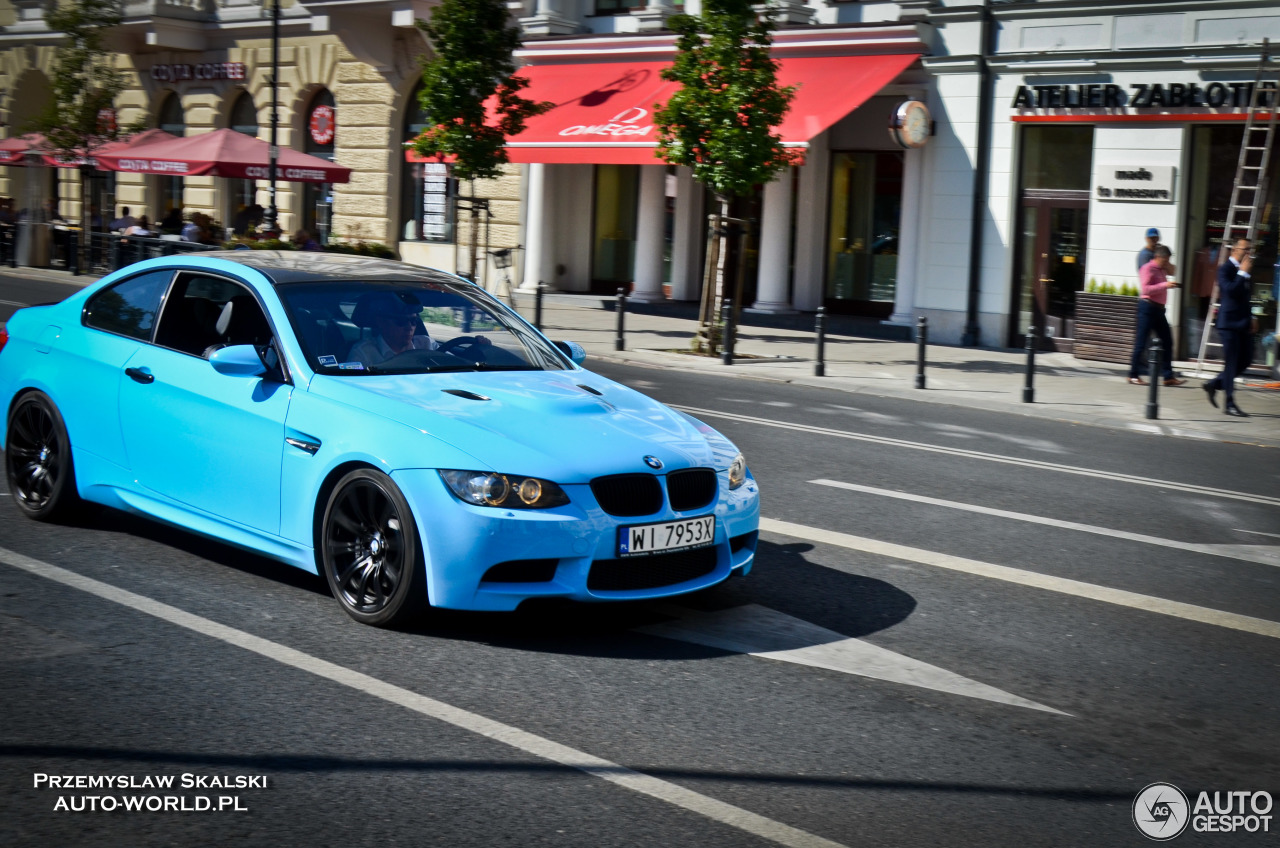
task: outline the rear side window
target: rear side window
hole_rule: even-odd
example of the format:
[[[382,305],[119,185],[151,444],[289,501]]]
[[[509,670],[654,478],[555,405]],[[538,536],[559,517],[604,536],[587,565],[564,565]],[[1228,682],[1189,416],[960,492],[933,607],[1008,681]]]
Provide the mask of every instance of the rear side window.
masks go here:
[[[86,326],[134,338],[143,341],[150,341],[161,299],[173,274],[167,270],[142,274],[125,280],[93,296],[86,307],[83,320]]]

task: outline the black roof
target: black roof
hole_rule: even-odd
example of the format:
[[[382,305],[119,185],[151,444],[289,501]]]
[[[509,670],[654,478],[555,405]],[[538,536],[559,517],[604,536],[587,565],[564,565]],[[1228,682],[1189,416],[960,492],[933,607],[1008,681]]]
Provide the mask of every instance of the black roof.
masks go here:
[[[396,261],[343,254],[309,251],[239,250],[200,252],[192,256],[234,262],[259,271],[274,284],[278,284],[332,280],[353,280],[403,282],[456,283],[463,281],[454,275],[434,269]]]

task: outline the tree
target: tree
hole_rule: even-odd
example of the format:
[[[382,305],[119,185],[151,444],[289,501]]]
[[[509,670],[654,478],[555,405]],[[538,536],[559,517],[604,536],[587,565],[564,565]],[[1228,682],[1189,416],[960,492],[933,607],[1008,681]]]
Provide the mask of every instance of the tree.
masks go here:
[[[703,0],[701,16],[678,15],[669,18],[666,25],[678,35],[676,61],[662,72],[664,79],[681,83],[681,87],[654,116],[659,138],[658,155],[668,163],[690,167],[696,180],[711,189],[719,202],[713,242],[709,246],[708,276],[704,281],[697,350],[715,355],[715,330],[722,293],[726,218],[731,197],[745,195],[794,162],[797,156],[784,147],[774,128],[781,123],[794,96],[795,87],[777,85],[777,63],[770,57],[773,23],[770,14],[757,15],[750,0]]]
[[[114,66],[113,54],[104,48],[107,33],[122,22],[121,6],[117,0],[72,0],[64,4],[51,4],[45,14],[45,23],[51,31],[63,33],[65,41],[56,49],[52,83],[52,98],[43,112],[27,129],[44,134],[43,149],[65,162],[80,162],[82,233],[90,233],[88,180],[93,168],[87,161],[106,143],[116,140],[121,134],[115,115],[115,99],[127,85],[124,74]],[[88,237],[82,240],[81,249],[88,250]]]
[[[434,55],[423,62],[423,87],[419,100],[432,125],[414,141],[414,151],[423,156],[453,157],[453,175],[460,180],[491,179],[502,175],[502,167],[509,162],[505,148],[506,138],[524,131],[526,119],[552,108],[552,103],[530,101],[519,94],[529,83],[517,75],[512,53],[520,44],[520,30],[511,23],[505,0],[444,0],[434,9],[430,22],[416,22],[429,39]],[[478,218],[479,212],[473,185],[471,202],[472,238],[470,279],[476,279]]]

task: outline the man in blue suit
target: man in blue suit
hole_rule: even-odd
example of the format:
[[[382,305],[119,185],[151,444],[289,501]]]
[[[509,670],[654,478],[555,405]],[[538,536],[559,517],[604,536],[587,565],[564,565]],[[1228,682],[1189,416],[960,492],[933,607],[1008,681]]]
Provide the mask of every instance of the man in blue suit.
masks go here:
[[[1221,389],[1225,395],[1223,408],[1224,414],[1242,417],[1248,417],[1234,402],[1234,380],[1249,365],[1252,343],[1250,302],[1252,257],[1248,254],[1251,246],[1249,239],[1237,239],[1226,261],[1217,270],[1217,283],[1220,302],[1215,324],[1223,347],[1224,368],[1222,372],[1202,386],[1210,404],[1217,408],[1216,392]]]

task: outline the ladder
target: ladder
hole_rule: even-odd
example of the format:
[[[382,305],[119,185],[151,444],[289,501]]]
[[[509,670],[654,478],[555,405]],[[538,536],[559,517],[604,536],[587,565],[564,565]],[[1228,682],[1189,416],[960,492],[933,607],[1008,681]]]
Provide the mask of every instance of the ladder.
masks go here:
[[[1259,217],[1265,202],[1266,174],[1274,141],[1280,107],[1280,84],[1274,79],[1262,79],[1269,59],[1269,40],[1263,39],[1259,64],[1251,92],[1237,168],[1226,216],[1222,243],[1214,270],[1225,262],[1236,239],[1245,238],[1253,242],[1257,233]],[[1211,302],[1202,332],[1195,376],[1201,376],[1208,346],[1220,348],[1220,343],[1208,341],[1216,319],[1220,294],[1215,281]],[[1248,213],[1248,221],[1238,220],[1241,213]]]

